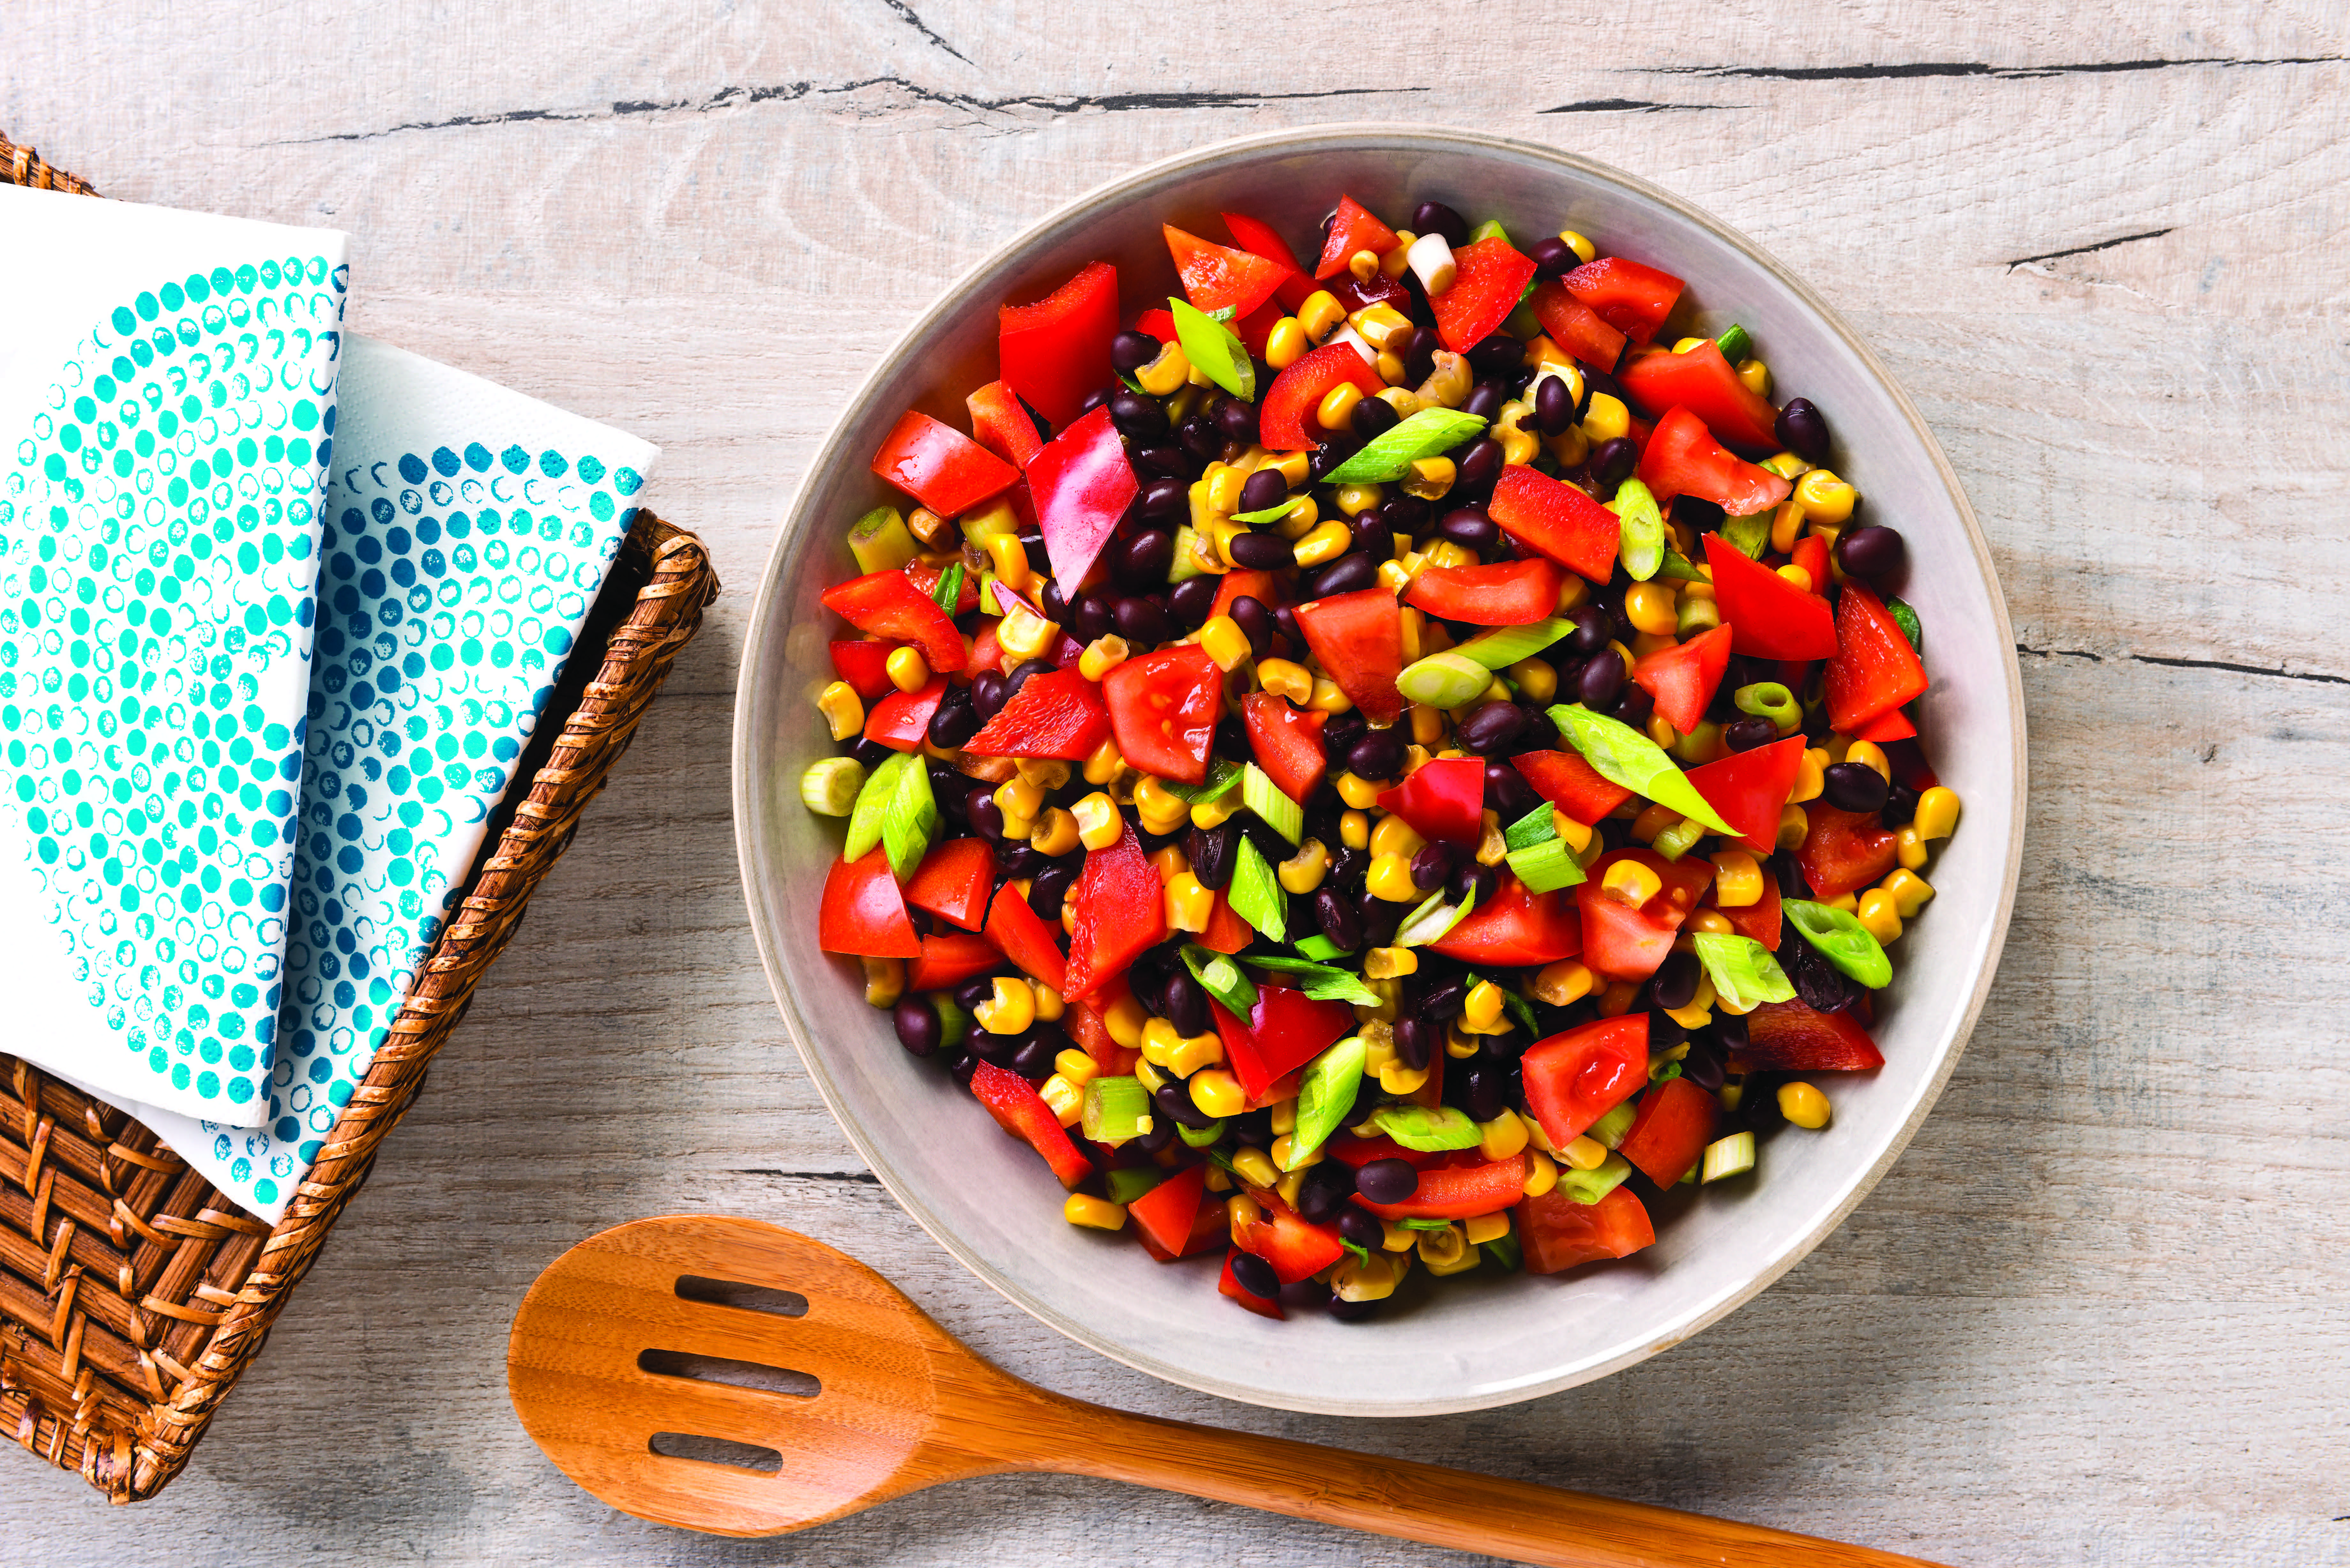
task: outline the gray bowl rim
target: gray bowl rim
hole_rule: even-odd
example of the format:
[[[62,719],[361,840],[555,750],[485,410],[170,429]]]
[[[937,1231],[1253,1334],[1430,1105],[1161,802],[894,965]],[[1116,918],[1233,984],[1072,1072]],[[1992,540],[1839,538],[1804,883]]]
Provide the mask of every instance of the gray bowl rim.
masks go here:
[[[807,465],[769,553],[741,654],[733,748],[733,804],[743,889],[762,962],[791,1041],[831,1115],[885,1189],[935,1241],[1006,1299],[1055,1330],[1115,1361],[1178,1386],[1256,1406],[1331,1415],[1408,1417],[1459,1413],[1532,1400],[1611,1375],[1683,1342],[1753,1299],[1834,1232],[1898,1160],[1943,1092],[1970,1036],[1996,973],[2017,890],[2025,833],[2027,774],[2024,704],[2012,626],[1989,545],[1954,469],[1914,402],[1867,344],[1816,291],[1747,236],[1693,203],[1611,165],[1540,144],[1446,126],[1407,127],[1341,122],[1263,132],[1221,141],[1155,161],[1102,183],[1052,211],[965,269],[878,359],[875,369],[843,409]],[[1169,176],[1204,171],[1236,155],[1367,148],[1503,155],[1553,162],[1588,179],[1612,183],[1711,233],[1790,290],[1841,338],[1899,412],[1933,465],[1963,526],[1995,618],[2004,662],[2013,807],[1997,907],[1974,985],[1944,1047],[1941,1061],[1908,1119],[1829,1214],[1755,1273],[1670,1320],[1612,1356],[1484,1395],[1377,1406],[1352,1399],[1274,1401],[1246,1385],[1187,1372],[1144,1355],[1033,1298],[968,1246],[925,1205],[903,1174],[846,1111],[785,982],[777,935],[764,918],[749,826],[754,808],[749,722],[751,667],[784,597],[787,557],[810,520],[804,509],[820,477],[843,460],[845,434],[915,346],[969,305],[960,297],[1002,257],[1099,208],[1129,202]]]

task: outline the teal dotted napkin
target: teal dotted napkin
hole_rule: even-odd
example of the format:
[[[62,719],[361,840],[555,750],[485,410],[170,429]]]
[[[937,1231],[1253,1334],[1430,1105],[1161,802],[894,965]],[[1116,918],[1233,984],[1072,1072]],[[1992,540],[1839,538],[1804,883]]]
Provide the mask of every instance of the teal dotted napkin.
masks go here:
[[[317,588],[317,653],[310,678],[277,1050],[260,1128],[142,1110],[142,1118],[233,1199],[272,1222],[278,1218],[369,1065],[461,894],[487,828],[606,577],[659,453],[648,443],[422,358],[355,335],[347,339]]]
[[[0,968],[10,992],[6,1049],[108,1095],[247,1127],[266,1120],[285,975],[296,810],[306,737],[322,473],[333,452],[346,261],[344,235],[0,186],[0,296],[16,303],[0,354]]]

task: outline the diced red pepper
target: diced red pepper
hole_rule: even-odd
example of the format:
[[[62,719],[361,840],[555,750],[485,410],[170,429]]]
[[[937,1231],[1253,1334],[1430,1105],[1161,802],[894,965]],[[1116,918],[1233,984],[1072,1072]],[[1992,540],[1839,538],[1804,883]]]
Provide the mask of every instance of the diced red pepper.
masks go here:
[[[905,888],[906,903],[922,909],[968,930],[978,931],[985,921],[994,869],[993,850],[983,839],[969,837],[942,840],[927,854]]]
[[[1303,805],[1323,781],[1328,763],[1321,734],[1327,714],[1298,710],[1281,695],[1259,691],[1244,696],[1241,705],[1253,752],[1259,766],[1289,797]]]
[[[963,746],[970,754],[1082,761],[1111,736],[1111,722],[1098,687],[1074,669],[1031,675],[1013,696]]]
[[[1775,953],[1783,935],[1782,899],[1775,877],[1765,867],[1761,877],[1762,890],[1756,903],[1736,907],[1718,906],[1719,885],[1710,896],[1710,901],[1714,902],[1720,914],[1729,920],[1738,934],[1747,936]]]
[[[1505,466],[1487,508],[1490,518],[1517,543],[1570,568],[1590,581],[1606,583],[1612,574],[1620,545],[1621,526],[1618,517],[1575,485],[1546,476],[1525,465]]]
[[[1024,608],[1043,619],[1050,620],[1034,601],[1012,589],[999,579],[991,585],[1001,615],[1010,615],[1015,608]],[[1061,669],[1068,669],[1077,664],[1083,654],[1083,646],[1066,631],[1061,631],[1053,646],[1045,656]]]
[[[1382,793],[1376,801],[1378,807],[1401,818],[1425,838],[1459,846],[1474,846],[1482,828],[1484,763],[1475,758],[1437,758],[1425,763],[1395,787]]]
[[[1257,1314],[1276,1320],[1285,1321],[1286,1314],[1277,1298],[1264,1298],[1254,1295],[1239,1283],[1232,1261],[1240,1254],[1238,1248],[1229,1250],[1218,1282],[1219,1293]]]
[[[1537,284],[1528,303],[1549,337],[1586,366],[1607,372],[1614,370],[1627,342],[1626,336],[1554,279]]]
[[[1609,1111],[1648,1084],[1648,1012],[1636,1012],[1587,1023],[1547,1038],[1528,1049],[1522,1059],[1522,1078],[1526,1105],[1555,1149],[1562,1149]]]
[[[1720,1106],[1714,1096],[1685,1077],[1672,1077],[1652,1085],[1643,1096],[1634,1122],[1617,1151],[1661,1188],[1670,1188],[1695,1166],[1713,1135]]]
[[[953,517],[978,506],[1007,490],[1019,477],[1017,471],[964,434],[919,410],[909,410],[895,425],[873,460],[871,471],[943,517]]]
[[[1762,856],[1774,851],[1779,819],[1797,781],[1806,741],[1801,732],[1746,752],[1731,753],[1687,772],[1688,781],[1735,831],[1742,845]]]
[[[896,691],[871,709],[864,732],[866,738],[901,752],[918,751],[926,737],[929,722],[941,704],[948,684],[948,677],[935,674],[923,687],[913,692]]]
[[[855,863],[837,857],[828,872],[819,908],[819,946],[824,951],[869,957],[920,958],[922,947],[907,914],[901,891],[889,867],[886,850],[878,846]]]
[[[1671,950],[1674,937],[1712,878],[1712,865],[1688,856],[1670,862],[1647,849],[1625,849],[1603,856],[1587,869],[1588,880],[1573,889],[1582,921],[1584,963],[1596,972],[1617,980],[1643,981],[1651,976]],[[1627,859],[1638,861],[1659,877],[1660,890],[1637,910],[1602,890],[1606,873],[1614,863]]]
[[[1207,927],[1199,934],[1200,944],[1212,950],[1229,955],[1239,952],[1255,940],[1257,934],[1253,927],[1230,908],[1228,888],[1216,890]]]
[[[1828,901],[1862,890],[1890,873],[1898,860],[1896,833],[1884,827],[1878,814],[1848,812],[1828,805],[1824,799],[1806,803],[1807,833],[1796,853],[1797,864],[1818,900]]]
[[[885,668],[889,654],[904,644],[887,640],[864,639],[832,640],[828,648],[837,676],[850,686],[864,701],[869,703],[895,688]]]
[[[1336,342],[1305,354],[1281,372],[1265,391],[1260,408],[1260,441],[1273,452],[1308,451],[1320,444],[1326,432],[1307,424],[1326,394],[1340,383],[1352,383],[1367,396],[1375,396],[1385,388],[1372,366],[1347,342]]]
[[[1342,1134],[1332,1138],[1325,1147],[1329,1155],[1358,1169],[1365,1164],[1386,1158],[1401,1158],[1419,1170],[1438,1164],[1441,1158],[1440,1153],[1407,1149],[1383,1135],[1365,1138]]]
[[[917,559],[907,564],[901,570],[920,591],[935,600],[938,585],[945,574],[945,568]],[[979,597],[976,574],[967,571],[959,581],[955,605],[949,614],[959,615],[979,607]]]
[[[1092,573],[1098,556],[1140,489],[1107,404],[1070,422],[1028,462],[1025,474],[1055,579],[1072,598]]]
[[[1727,626],[1716,628],[1690,641],[1653,652],[1637,660],[1631,679],[1655,699],[1655,711],[1678,732],[1688,734],[1701,720],[1726,672],[1732,649],[1732,633]]]
[[[1204,1199],[1206,1166],[1194,1166],[1179,1170],[1127,1206],[1128,1213],[1139,1230],[1166,1252],[1179,1256],[1184,1252],[1191,1239],[1193,1224]]]
[[[1670,314],[1683,288],[1682,280],[1666,272],[1619,257],[1603,257],[1576,267],[1559,280],[1566,291],[1609,324],[1640,344],[1652,340]]]
[[[1462,354],[1498,330],[1517,306],[1535,272],[1535,264],[1498,235],[1454,250],[1457,277],[1452,286],[1430,301],[1445,348]]]
[[[1270,225],[1245,214],[1227,212],[1221,214],[1235,243],[1243,250],[1274,262],[1286,269],[1286,275],[1275,292],[1279,303],[1292,312],[1315,292],[1315,281],[1305,275],[1292,249]]]
[[[1504,873],[1492,900],[1483,900],[1431,947],[1433,951],[1472,964],[1506,966],[1544,964],[1576,955],[1582,945],[1582,927],[1575,909],[1561,890],[1534,894],[1514,877]]]
[[[1037,981],[1067,996],[1066,963],[1055,939],[1055,930],[1036,915],[1018,888],[1008,882],[996,891],[983,933],[1016,966]]]
[[[1201,1205],[1194,1219],[1190,1237],[1180,1251],[1163,1251],[1149,1234],[1137,1231],[1137,1239],[1148,1252],[1159,1262],[1172,1262],[1182,1257],[1198,1255],[1230,1246],[1229,1226],[1224,1204],[1220,1202]]]
[[[1247,1020],[1243,1021],[1212,999],[1210,1005],[1232,1072],[1246,1095],[1255,1099],[1275,1081],[1299,1068],[1336,1041],[1352,1032],[1355,1021],[1351,1008],[1342,1002],[1309,1000],[1301,990],[1261,982]]]
[[[1570,751],[1544,751],[1518,754],[1512,759],[1513,764],[1538,794],[1584,826],[1596,826],[1632,793],[1598,774],[1579,753]]]
[[[1832,577],[1827,541],[1816,535],[1807,535],[1797,541],[1790,558],[1792,564],[1804,569],[1814,590],[1824,594]]]
[[[1835,617],[1838,648],[1824,670],[1824,692],[1832,726],[1847,734],[1922,694],[1929,685],[1921,663],[1898,623],[1873,593],[1858,582],[1847,581],[1842,590]]]
[[[1155,777],[1190,784],[1204,783],[1215,726],[1222,711],[1222,674],[1204,648],[1191,644],[1173,646],[1126,659],[1107,671],[1101,685],[1119,753],[1128,763]]]
[[[1697,413],[1677,407],[1659,419],[1641,454],[1638,475],[1662,506],[1685,493],[1718,504],[1729,515],[1741,516],[1769,511],[1786,499],[1792,488],[1787,479],[1742,460],[1717,442]]]
[[[1349,260],[1357,252],[1367,250],[1383,258],[1400,243],[1396,234],[1351,198],[1343,194],[1336,209],[1314,276],[1324,280],[1347,270]]]
[[[972,391],[965,400],[975,441],[1015,468],[1021,470],[1044,444],[1034,420],[1008,386],[999,379]],[[1035,510],[1024,478],[1006,491],[1006,497],[1023,528],[1035,525]]]
[[[1067,897],[1076,912],[1065,984],[1055,988],[1073,1001],[1091,996],[1105,981],[1123,973],[1140,954],[1166,936],[1163,884],[1143,853],[1134,826],[1128,823],[1118,844],[1087,853],[1083,869]]]
[[[1109,1010],[1131,993],[1125,976],[1117,976],[1098,985],[1090,999],[1066,1002],[1065,1029],[1082,1049],[1097,1062],[1100,1076],[1129,1076],[1139,1053],[1132,1047],[1120,1046],[1109,1032],[1105,1020]]]
[[[1518,1203],[1531,1171],[1530,1158],[1523,1150],[1507,1158],[1458,1167],[1422,1169],[1413,1195],[1397,1203],[1375,1204],[1357,1195],[1353,1201],[1378,1218],[1393,1222],[1409,1219],[1461,1220],[1501,1212]]]
[[[1590,1262],[1623,1258],[1655,1242],[1655,1231],[1644,1207],[1627,1189],[1619,1185],[1595,1204],[1581,1204],[1558,1188],[1541,1196],[1523,1199],[1516,1212],[1516,1231],[1521,1240],[1524,1266],[1530,1273],[1553,1274]]]
[[[1883,746],[1893,742],[1915,737],[1918,732],[1914,722],[1898,707],[1887,711],[1851,732],[1854,739],[1870,742]]]
[[[1769,452],[1779,449],[1773,427],[1778,412],[1769,401],[1745,386],[1716,342],[1709,340],[1687,351],[1661,351],[1636,356],[1617,373],[1617,381],[1633,403],[1659,420],[1675,407],[1685,408],[1700,419],[1716,438],[1730,444]]]
[[[1405,602],[1440,618],[1489,627],[1528,624],[1556,613],[1560,594],[1566,579],[1563,567],[1540,556],[1511,562],[1467,566],[1429,566],[1411,582]]]
[[[1346,1254],[1335,1228],[1305,1222],[1276,1197],[1267,1194],[1252,1194],[1263,1211],[1253,1222],[1234,1222],[1232,1241],[1241,1250],[1252,1252],[1271,1265],[1284,1284],[1294,1283],[1315,1274]]]
[[[1189,302],[1202,312],[1231,308],[1234,320],[1249,316],[1272,298],[1290,269],[1252,253],[1215,244],[1170,225],[1162,224],[1162,232]]]
[[[1732,632],[1732,649],[1742,655],[1783,660],[1809,660],[1830,658],[1838,650],[1835,616],[1825,599],[1804,590],[1754,561],[1714,533],[1705,537],[1706,560],[1712,576],[1719,612]]]
[[[931,598],[920,591],[903,571],[892,570],[868,574],[834,586],[820,596],[822,604],[863,632],[920,646],[931,670],[943,675],[964,669],[965,647],[949,615]]]
[[[977,1064],[971,1081],[972,1091],[1002,1127],[1024,1139],[1045,1160],[1065,1188],[1073,1190],[1093,1171],[1090,1162],[1078,1151],[1054,1113],[1033,1086],[1013,1071],[983,1061]]]
[[[1045,298],[1028,306],[1003,306],[999,312],[1001,372],[1004,384],[1039,411],[1056,430],[1075,420],[1086,397],[1113,381],[1109,348],[1118,326],[1118,274],[1107,263],[1091,263]],[[935,507],[944,516],[956,516],[962,509],[948,511]]]
[[[1164,307],[1155,307],[1142,311],[1136,318],[1134,329],[1157,337],[1162,344],[1179,341],[1179,336],[1171,312]]]
[[[1884,1065],[1881,1052],[1862,1024],[1846,1010],[1823,1013],[1798,1001],[1759,1004],[1746,1018],[1748,1045],[1738,1053],[1748,1071],[1867,1071]]]
[[[1243,597],[1254,597],[1269,608],[1277,607],[1284,597],[1279,579],[1273,572],[1235,568],[1221,577],[1209,618],[1228,613],[1233,602]]]
[[[1003,955],[983,935],[961,932],[920,937],[921,951],[909,968],[907,986],[912,992],[946,990],[1002,966]]]
[[[1395,685],[1402,668],[1401,612],[1390,589],[1375,587],[1297,605],[1293,614],[1314,655],[1333,680],[1373,723],[1391,724],[1401,716],[1405,705]]]

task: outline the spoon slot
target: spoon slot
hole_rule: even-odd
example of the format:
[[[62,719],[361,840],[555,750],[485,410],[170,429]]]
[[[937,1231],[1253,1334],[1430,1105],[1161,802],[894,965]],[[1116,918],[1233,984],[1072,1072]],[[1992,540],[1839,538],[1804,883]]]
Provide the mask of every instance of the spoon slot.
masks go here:
[[[678,1298],[690,1302],[734,1307],[785,1317],[804,1317],[808,1310],[807,1298],[795,1292],[738,1281],[689,1274],[677,1278],[674,1289]]]
[[[810,1374],[754,1362],[659,1349],[647,1349],[639,1354],[637,1364],[640,1370],[657,1376],[722,1384],[743,1388],[784,1394],[803,1397],[815,1397],[821,1390],[820,1380]]]
[[[656,1455],[744,1469],[763,1474],[776,1474],[782,1467],[779,1450],[752,1444],[686,1433],[657,1432],[649,1440],[649,1449]]]

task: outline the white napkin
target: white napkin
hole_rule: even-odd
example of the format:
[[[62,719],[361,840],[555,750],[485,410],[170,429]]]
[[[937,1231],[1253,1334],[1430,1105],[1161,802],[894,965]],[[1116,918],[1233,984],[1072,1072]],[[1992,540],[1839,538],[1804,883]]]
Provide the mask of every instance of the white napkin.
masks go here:
[[[630,523],[659,452],[650,444],[403,350],[355,335],[345,339],[341,414],[328,492],[318,621],[279,1046],[263,1129],[129,1107],[234,1201],[275,1223],[315,1159],[328,1129],[367,1071],[463,888],[487,829]]]
[[[7,1050],[108,1095],[249,1127],[266,1117],[308,678],[322,474],[332,443],[346,274],[345,235],[0,185],[0,296],[13,304],[0,351],[0,979],[8,990]]]

